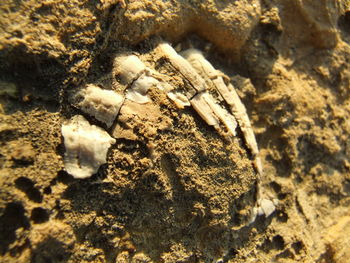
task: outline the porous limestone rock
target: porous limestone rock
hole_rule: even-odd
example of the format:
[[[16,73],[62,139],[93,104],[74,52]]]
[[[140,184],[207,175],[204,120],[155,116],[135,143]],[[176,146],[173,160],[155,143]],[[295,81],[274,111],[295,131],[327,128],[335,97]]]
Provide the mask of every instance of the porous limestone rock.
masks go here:
[[[116,142],[108,133],[101,128],[94,125],[90,125],[88,121],[81,115],[75,115],[66,123],[62,125],[62,134],[64,138],[64,143],[66,151],[64,156],[65,170],[75,178],[81,179],[90,177],[97,172],[100,166],[106,162],[107,152],[111,145]]]

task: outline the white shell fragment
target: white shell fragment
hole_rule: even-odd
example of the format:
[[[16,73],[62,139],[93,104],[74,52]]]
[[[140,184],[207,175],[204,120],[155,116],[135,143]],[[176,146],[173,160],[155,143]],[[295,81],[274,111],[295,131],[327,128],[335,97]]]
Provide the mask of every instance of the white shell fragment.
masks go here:
[[[234,118],[223,108],[218,105],[210,94],[206,92],[202,92],[195,96],[191,101],[192,105],[197,112],[207,123],[209,125],[213,126],[218,129],[220,122],[224,124],[228,131],[234,136],[236,135],[236,130],[237,124]]]
[[[159,81],[152,77],[142,74],[138,79],[134,81],[131,87],[127,90],[126,94],[126,98],[135,102],[142,104],[149,102],[149,98],[147,97],[147,93],[149,89],[153,86],[157,86],[159,83]]]
[[[111,145],[116,142],[108,133],[101,128],[94,125],[90,125],[88,121],[81,115],[76,115],[70,119],[67,123],[62,125],[62,134],[64,138],[64,143],[66,151],[64,156],[65,170],[75,178],[81,179],[90,177],[97,172],[100,166],[106,162],[107,152]]]
[[[114,61],[114,68],[116,69],[115,74],[119,76],[124,84],[130,84],[135,80],[140,77],[143,72],[145,72],[146,68],[146,67],[142,61],[135,55],[129,55],[121,54],[117,56],[116,57]]]
[[[274,203],[270,199],[261,198],[262,195],[260,187],[260,178],[263,173],[263,169],[255,136],[245,107],[238,95],[232,84],[226,85],[222,76],[205,58],[199,50],[193,49],[189,49],[181,53],[182,56],[187,59],[192,66],[198,73],[202,77],[209,83],[213,85],[227,104],[231,112],[238,124],[243,134],[246,144],[254,158],[254,165],[258,174],[257,196],[258,200],[256,205],[253,209],[250,222],[253,222],[258,214],[261,215],[263,214],[267,217],[272,214],[275,209]],[[236,128],[235,122],[228,122],[230,114],[223,114],[219,115],[219,109],[215,113],[217,117],[221,116],[220,120],[224,123],[226,127],[232,127]],[[211,109],[215,109],[216,107],[212,105]]]
[[[257,144],[253,130],[248,116],[244,105],[241,101],[237,93],[233,87],[231,83],[230,85],[229,83],[228,88],[230,92],[230,95],[234,102],[234,103],[230,104],[231,108],[233,114],[236,118],[244,135],[247,145],[250,149],[251,150],[253,155],[257,155],[259,152]]]
[[[212,98],[211,97],[208,93],[200,93],[197,95],[192,99],[191,98],[191,103],[193,107],[203,120],[205,120],[207,124],[211,126],[218,127],[219,123],[219,121],[217,117],[214,113],[209,103]]]
[[[168,92],[167,95],[170,100],[172,100],[179,109],[183,109],[184,108],[191,105],[189,100],[188,100],[186,96],[178,92]]]
[[[189,62],[181,56],[167,43],[161,43],[158,47],[165,58],[170,62],[172,66],[182,74],[191,84],[196,91],[199,92],[206,90],[206,84],[204,80],[202,78],[193,68]]]
[[[258,199],[256,206],[252,209],[251,218],[250,216],[249,224],[253,223],[258,215],[260,216],[265,215],[263,216],[268,217],[276,210],[276,206],[278,202],[276,200],[272,200],[264,198],[260,198],[262,199]]]
[[[208,104],[212,110],[214,114],[224,125],[230,133],[234,136],[236,136],[236,131],[237,123],[233,116],[228,113],[225,109],[219,106],[219,104],[217,104],[212,96],[208,93],[207,94],[205,97],[206,100]]]
[[[208,81],[212,82],[220,94],[226,102],[228,104],[231,106],[235,104],[235,101],[231,93],[236,91],[230,89],[225,83],[221,75],[211,64],[208,60],[206,60],[202,53],[199,50],[191,48],[181,53],[191,64],[196,71],[204,78]]]
[[[78,108],[80,108],[83,112],[88,114],[94,117],[98,120],[106,124],[108,129],[113,123],[117,115],[124,100],[123,96],[118,94],[111,90],[104,90],[97,86],[92,84],[88,84],[85,88],[78,92],[77,96],[78,95],[83,97],[83,100],[78,104]]]
[[[212,66],[208,60],[206,60],[201,51],[198,50],[193,48],[190,48],[180,53],[180,55],[184,57],[192,66],[199,74],[204,73],[211,79],[215,79],[218,75],[217,70]]]
[[[209,93],[205,92],[208,89],[204,80],[197,72],[188,61],[178,54],[169,44],[165,43],[161,43],[158,47],[161,51],[165,57],[171,64],[176,69],[187,79],[192,86],[198,93],[191,93],[189,97],[191,103],[194,108],[197,112],[207,123],[207,124],[218,128],[221,121],[227,129],[231,134],[235,136],[236,134],[235,130],[237,125],[235,120],[226,110],[222,108],[216,103],[214,99]],[[170,93],[170,97],[175,103],[179,102],[174,100],[174,96]]]
[[[266,216],[264,217],[268,217],[275,211],[275,207],[274,202],[268,199],[263,199],[265,198],[258,200],[258,206],[260,203],[260,207],[262,211],[262,215],[263,214]]]
[[[230,94],[232,97],[234,101],[231,106],[231,110],[237,121],[245,139],[247,146],[250,150],[255,160],[255,166],[259,175],[263,175],[263,169],[261,161],[261,159],[259,156],[259,151],[255,136],[245,107],[243,103],[241,101],[237,93],[231,84],[230,85],[229,83],[228,88],[230,90]]]

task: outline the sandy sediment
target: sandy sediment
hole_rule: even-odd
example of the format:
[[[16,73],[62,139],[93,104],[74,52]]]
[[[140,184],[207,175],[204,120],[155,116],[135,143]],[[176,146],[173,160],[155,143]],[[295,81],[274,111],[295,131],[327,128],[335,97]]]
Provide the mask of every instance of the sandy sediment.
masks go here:
[[[350,150],[350,45],[350,2],[334,0],[312,1],[305,0],[233,1],[102,1],[93,4],[87,1],[3,1],[0,6],[0,234],[0,262],[221,262],[347,262],[349,254]],[[90,83],[122,94],[126,89],[115,74],[113,60],[121,52],[137,54],[147,66],[162,74],[161,81],[167,82],[180,91],[188,91],[188,84],[181,74],[165,61],[155,47],[160,40],[169,41],[178,52],[193,47],[201,50],[210,63],[223,74],[225,80],[233,84],[246,108],[257,140],[264,169],[261,185],[265,195],[278,200],[276,211],[267,218],[261,216],[249,225],[249,214],[255,203],[258,177],[252,163],[252,157],[240,130],[233,140],[209,126],[190,107],[178,108],[160,89],[152,88],[148,91],[149,102],[141,106],[128,100],[120,110],[117,121],[109,128],[91,116],[85,116],[90,123],[106,129],[117,141],[109,150],[106,163],[91,178],[76,180],[64,170],[64,146],[61,130],[61,124],[76,114],[84,114],[71,100],[71,94]]]

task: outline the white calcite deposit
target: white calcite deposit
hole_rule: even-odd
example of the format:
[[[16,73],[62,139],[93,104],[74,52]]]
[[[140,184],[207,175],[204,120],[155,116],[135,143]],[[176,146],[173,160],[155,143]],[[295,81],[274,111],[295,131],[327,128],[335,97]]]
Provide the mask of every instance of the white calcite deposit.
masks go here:
[[[81,115],[77,115],[73,117],[66,123],[62,125],[62,134],[64,138],[64,143],[66,151],[64,156],[65,170],[75,178],[81,179],[90,177],[97,172],[100,166],[106,162],[107,152],[111,145],[115,143],[115,140],[103,129],[94,125],[90,125],[88,121]]]
[[[88,84],[85,88],[81,89],[76,96],[80,96],[84,99],[76,106],[79,108],[85,113],[96,118],[98,120],[106,124],[108,129],[113,123],[117,115],[124,100],[123,96],[118,94],[112,90],[105,90],[93,84]]]

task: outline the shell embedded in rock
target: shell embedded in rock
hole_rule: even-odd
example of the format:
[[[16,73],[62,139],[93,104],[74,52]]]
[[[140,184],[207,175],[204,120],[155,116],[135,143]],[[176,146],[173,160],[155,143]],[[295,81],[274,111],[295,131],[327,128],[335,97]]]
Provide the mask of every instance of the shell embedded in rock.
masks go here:
[[[134,81],[131,87],[127,90],[126,94],[126,98],[135,102],[142,104],[149,102],[149,98],[147,97],[147,93],[150,88],[159,84],[159,81],[152,77],[145,74],[142,74],[138,79]]]
[[[77,107],[87,114],[94,117],[98,120],[106,124],[107,128],[111,126],[116,118],[117,115],[124,100],[123,96],[111,90],[104,90],[97,86],[92,84],[88,84],[77,93],[75,97],[83,97],[82,101],[77,104]]]
[[[242,132],[243,132],[247,147],[248,147],[255,158],[255,164],[259,173],[262,174],[262,168],[261,161],[259,157],[259,152],[257,144],[253,130],[251,126],[249,118],[246,112],[246,110],[237,93],[231,84],[226,85],[220,73],[208,62],[200,51],[195,49],[189,49],[181,53],[191,64],[201,76],[214,86],[229,106],[231,112],[237,121],[239,125]]]
[[[118,76],[119,76],[122,82],[127,85],[132,83],[135,80],[140,77],[140,76],[146,69],[146,67],[142,61],[135,55],[131,55],[123,54],[123,53],[116,56],[114,62],[114,73]]]
[[[68,122],[62,125],[62,134],[64,138],[64,143],[66,151],[64,156],[65,170],[74,177],[80,179],[86,178],[96,173],[99,167],[106,162],[107,152],[111,145],[115,143],[115,140],[105,131],[101,128],[94,125],[90,125],[88,121],[81,115],[76,115]]]
[[[198,74],[191,65],[185,58],[181,56],[172,48],[170,44],[166,43],[160,43],[157,48],[160,52],[171,64],[171,65],[183,75],[183,77],[187,79],[192,87],[197,92],[205,91],[207,88],[205,82]]]
[[[116,54],[110,76],[114,78],[109,82],[114,84],[105,88],[124,96],[115,120],[111,117],[109,123],[114,123],[108,131],[118,142],[111,152],[109,165],[107,171],[108,175],[118,187],[130,189],[144,189],[140,193],[144,210],[153,211],[143,216],[151,231],[145,233],[141,223],[133,226],[135,237],[147,242],[153,242],[153,228],[167,233],[158,241],[167,243],[169,237],[176,236],[178,231],[185,232],[189,225],[201,222],[203,228],[216,232],[218,240],[228,239],[231,229],[243,227],[250,223],[260,214],[271,215],[275,208],[270,201],[259,196],[259,180],[262,170],[255,137],[245,108],[231,84],[226,84],[218,71],[196,50],[190,50],[180,55],[167,43],[160,43],[150,50],[139,55],[128,53]],[[99,166],[106,161],[107,150],[115,141],[104,131],[75,116],[70,122],[62,127],[62,132],[65,139],[66,152],[65,163],[67,171],[77,178],[88,177],[97,172]],[[86,136],[89,132],[101,135],[101,142],[94,141]],[[256,193],[254,198],[243,201],[241,197],[249,193]],[[199,236],[195,235],[190,238],[196,248]],[[79,148],[71,139],[87,141],[89,144],[79,143]],[[83,111],[97,119],[102,112],[93,114]],[[242,138],[237,135],[236,129],[242,130]],[[84,123],[76,128],[77,121]],[[244,211],[239,211],[237,207],[244,207]],[[84,99],[83,104],[91,100]],[[88,158],[92,163],[87,165]],[[181,207],[181,212],[176,210]],[[158,210],[153,209],[159,206]]]

